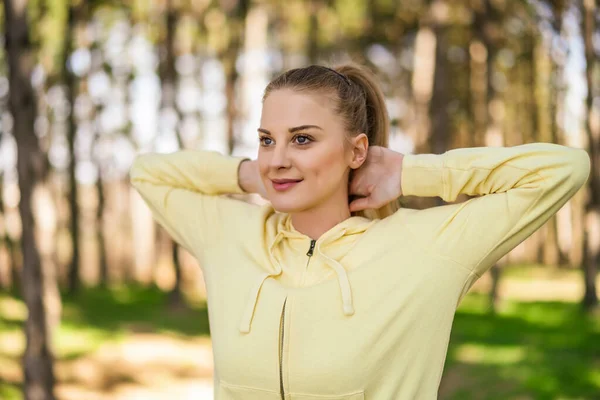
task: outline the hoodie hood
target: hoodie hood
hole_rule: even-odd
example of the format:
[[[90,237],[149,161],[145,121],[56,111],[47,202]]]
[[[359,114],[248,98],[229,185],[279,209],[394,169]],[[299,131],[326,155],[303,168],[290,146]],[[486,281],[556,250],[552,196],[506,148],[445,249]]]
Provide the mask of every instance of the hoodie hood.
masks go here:
[[[315,241],[312,257],[319,257],[325,265],[334,271],[338,282],[342,299],[341,310],[345,315],[350,316],[354,314],[352,291],[346,270],[336,259],[340,258],[351,249],[357,235],[361,235],[376,221],[364,217],[352,216],[331,228]],[[241,320],[239,330],[243,333],[249,333],[254,313],[258,300],[261,287],[267,278],[278,278],[289,268],[302,268],[302,266],[282,266],[282,252],[286,250],[285,247],[295,247],[300,242],[304,243],[312,241],[310,237],[299,232],[294,228],[289,214],[275,214],[271,216],[278,219],[275,225],[275,231],[270,235],[265,235],[269,238],[265,244],[270,262],[270,268],[262,274],[252,287],[249,294],[245,311]]]

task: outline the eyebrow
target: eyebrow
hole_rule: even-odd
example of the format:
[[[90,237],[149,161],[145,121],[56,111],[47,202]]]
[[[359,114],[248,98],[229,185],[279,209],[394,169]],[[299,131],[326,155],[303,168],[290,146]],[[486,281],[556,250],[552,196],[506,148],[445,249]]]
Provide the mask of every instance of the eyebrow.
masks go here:
[[[294,132],[310,129],[316,129],[323,130],[322,128],[316,125],[300,125],[302,126],[293,127],[288,129],[289,134],[290,133],[296,133]],[[271,132],[263,128],[257,128],[258,132],[261,132],[266,134],[271,135]]]

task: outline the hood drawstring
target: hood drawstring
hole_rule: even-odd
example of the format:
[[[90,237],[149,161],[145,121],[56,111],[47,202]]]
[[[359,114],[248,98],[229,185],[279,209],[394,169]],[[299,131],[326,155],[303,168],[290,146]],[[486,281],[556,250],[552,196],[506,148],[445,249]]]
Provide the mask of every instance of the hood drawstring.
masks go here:
[[[307,237],[297,232],[291,225],[289,218],[281,222],[279,227],[280,229],[269,247],[269,257],[271,262],[275,267],[275,271],[263,273],[249,292],[247,305],[242,317],[239,328],[240,332],[249,334],[260,291],[263,284],[267,278],[279,276],[283,271],[280,260],[276,253],[277,247],[284,236],[295,238],[303,238]],[[325,236],[317,240],[316,253],[325,260],[327,265],[335,271],[341,292],[343,311],[345,315],[350,316],[354,314],[351,285],[345,268],[337,261],[322,252],[321,247],[329,243],[334,242],[342,237],[348,232],[348,228],[344,228],[333,235]],[[354,228],[349,228],[351,233],[357,233],[366,230],[372,223],[368,223]]]
[[[250,291],[247,305],[242,317],[239,329],[241,333],[249,333],[260,290],[263,284],[267,278],[277,276],[282,273],[282,268],[279,260],[273,250],[279,243],[284,234],[279,231],[269,248],[269,256],[272,264],[275,266],[276,270],[274,273],[270,273],[266,272],[262,274]]]
[[[341,293],[342,299],[343,309],[344,315],[350,316],[354,314],[354,310],[352,298],[352,293],[347,272],[341,264],[335,260],[327,256],[322,252],[320,248],[322,243],[317,245],[317,254],[321,255],[327,262],[327,266],[328,264],[336,272]],[[341,235],[331,240],[333,241],[344,235],[345,231],[342,231]]]

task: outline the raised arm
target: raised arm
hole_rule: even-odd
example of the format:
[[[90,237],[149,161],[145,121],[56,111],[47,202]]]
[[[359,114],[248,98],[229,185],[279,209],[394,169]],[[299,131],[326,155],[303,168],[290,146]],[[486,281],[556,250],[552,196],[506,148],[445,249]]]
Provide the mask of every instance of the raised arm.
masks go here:
[[[243,158],[224,156],[217,152],[185,150],[169,154],[150,153],[137,156],[130,170],[131,183],[140,194],[151,209],[154,217],[176,241],[193,254],[199,256],[201,251],[228,236],[228,232],[236,232],[236,226],[247,221],[248,216],[256,210],[256,206],[219,195],[244,193],[238,179],[238,171]]]
[[[420,212],[420,226],[410,226],[412,230],[419,229],[427,241],[427,248],[453,260],[471,271],[473,282],[499,259],[538,229],[568,201],[584,184],[590,172],[590,158],[584,150],[547,143],[533,143],[511,147],[490,147],[455,149],[440,155],[406,155],[403,160],[401,184],[403,194],[425,197],[438,196],[449,202],[455,201],[459,194],[480,196],[462,203],[438,207]]]

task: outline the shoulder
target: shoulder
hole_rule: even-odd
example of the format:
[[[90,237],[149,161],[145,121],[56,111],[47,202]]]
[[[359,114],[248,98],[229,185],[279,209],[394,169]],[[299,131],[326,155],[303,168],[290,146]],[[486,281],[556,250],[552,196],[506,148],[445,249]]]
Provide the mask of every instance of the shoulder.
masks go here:
[[[399,241],[407,241],[416,247],[432,248],[432,247],[439,232],[447,228],[458,211],[467,205],[469,201],[460,203],[449,204],[423,209],[401,208],[393,214],[376,222],[368,234],[373,239],[383,243],[397,245]]]

